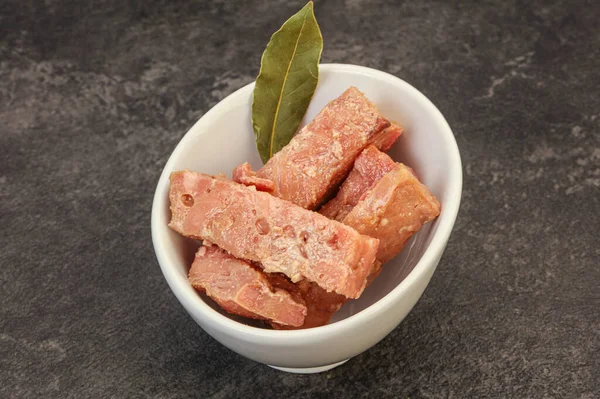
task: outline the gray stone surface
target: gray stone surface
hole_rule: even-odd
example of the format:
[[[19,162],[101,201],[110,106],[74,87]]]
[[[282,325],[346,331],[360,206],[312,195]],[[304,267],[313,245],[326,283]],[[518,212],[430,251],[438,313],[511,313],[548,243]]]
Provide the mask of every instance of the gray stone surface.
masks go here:
[[[376,347],[329,372],[310,376],[288,375],[244,359],[212,340],[188,316],[167,287],[154,257],[149,226],[152,194],[162,168],[178,140],[201,115],[232,91],[255,79],[262,51],[271,33],[304,3],[293,1],[39,1],[3,0],[0,11],[0,397],[228,398],[232,397],[589,398],[600,398],[600,221],[600,3],[593,1],[453,1],[449,2],[317,1],[316,11],[325,38],[324,61],[366,65],[398,75],[421,90],[443,111],[456,135],[465,165],[463,204],[449,246],[425,294],[404,322]]]

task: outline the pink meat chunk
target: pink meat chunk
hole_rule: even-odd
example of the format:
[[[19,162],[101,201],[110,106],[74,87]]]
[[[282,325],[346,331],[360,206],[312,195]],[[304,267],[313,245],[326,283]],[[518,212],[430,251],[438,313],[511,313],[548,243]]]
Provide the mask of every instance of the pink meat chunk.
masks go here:
[[[360,201],[343,220],[343,223],[354,228],[360,233],[376,238],[380,240],[377,260],[384,263],[390,260],[400,252],[409,238],[420,229],[422,225],[436,218],[440,213],[440,203],[423,184],[421,184],[410,168],[398,162],[393,170],[384,175],[373,188],[366,192]]]
[[[321,208],[319,212],[331,219],[339,221],[343,221],[346,216],[358,203],[362,196],[378,182],[383,176],[394,168],[396,164],[388,155],[378,150],[375,146],[371,145],[366,148],[358,157],[355,162],[353,168],[341,187],[335,198],[330,201]]]
[[[392,123],[389,127],[385,129],[379,134],[375,138],[371,143],[380,150],[384,152],[388,151],[397,140],[403,132],[403,128],[396,123]]]
[[[332,101],[306,126],[300,130],[284,148],[277,153],[256,173],[256,177],[274,182],[273,195],[291,202],[305,209],[315,209],[335,191],[351,169],[355,159],[366,146],[375,140],[382,131],[390,125],[389,121],[381,115],[373,104],[356,87],[351,87],[336,99]],[[249,170],[245,168],[236,174],[238,182],[244,183],[243,175],[252,177]]]
[[[317,327],[328,324],[333,315],[343,304],[347,299],[345,296],[326,291],[315,283],[304,280],[294,284],[286,276],[276,273],[267,273],[267,277],[271,284],[275,287],[285,290],[298,300],[306,304],[307,308],[307,314],[303,324],[299,326],[284,325],[275,321],[270,323],[274,329],[301,329]]]
[[[333,291],[350,298],[358,298],[364,289],[377,252],[378,240],[358,233],[354,229],[266,193],[222,178],[189,171],[171,173],[170,197],[172,218],[169,227],[187,237],[205,239],[217,245],[237,258],[259,262],[266,272],[280,272],[288,276],[293,283],[305,278],[316,283],[327,291]]]
[[[259,191],[269,192],[273,192],[275,188],[275,184],[270,180],[262,178],[257,177],[255,172],[251,169],[250,164],[246,162],[236,167],[233,172],[232,176],[232,180],[245,185],[250,186],[254,186]]]
[[[262,272],[254,269],[251,265],[228,254],[216,246],[201,246],[196,254],[189,273],[189,280],[194,288],[204,292],[228,312],[249,318],[266,320],[288,326],[300,326],[304,324],[307,309],[305,305],[294,300],[288,291],[274,288]]]

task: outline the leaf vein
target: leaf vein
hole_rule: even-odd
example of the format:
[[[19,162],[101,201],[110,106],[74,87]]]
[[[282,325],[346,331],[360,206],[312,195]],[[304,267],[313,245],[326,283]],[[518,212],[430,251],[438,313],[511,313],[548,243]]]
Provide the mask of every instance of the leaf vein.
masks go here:
[[[299,90],[304,86],[305,86],[306,83],[311,82],[308,80],[304,80],[299,86],[292,91],[283,96],[282,100],[297,92]]]

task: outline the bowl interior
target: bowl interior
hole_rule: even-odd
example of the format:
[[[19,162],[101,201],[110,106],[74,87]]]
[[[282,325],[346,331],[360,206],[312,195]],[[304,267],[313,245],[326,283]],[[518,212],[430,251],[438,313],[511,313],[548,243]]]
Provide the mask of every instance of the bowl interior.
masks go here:
[[[355,86],[377,105],[382,114],[402,125],[406,131],[388,153],[392,158],[413,168],[420,179],[442,203],[442,215],[435,222],[427,224],[410,240],[401,254],[385,265],[381,274],[359,299],[347,303],[335,314],[332,323],[342,320],[363,310],[388,294],[411,272],[427,248],[437,230],[445,212],[455,212],[451,219],[453,224],[456,209],[446,209],[449,204],[454,208],[460,193],[460,173],[454,173],[461,168],[455,141],[443,117],[419,92],[404,82],[383,73],[364,68],[339,65],[322,65],[320,71],[320,82],[302,124],[307,123],[330,101],[338,96],[351,85]],[[156,250],[161,252],[163,258],[172,268],[172,277],[190,301],[204,301],[218,312],[235,320],[243,320],[224,313],[208,299],[197,295],[187,281],[187,274],[198,244],[177,234],[167,227],[170,216],[168,200],[168,176],[170,172],[185,169],[211,174],[223,173],[230,177],[234,167],[248,160],[255,170],[263,166],[255,146],[251,120],[252,84],[239,90],[221,102],[196,123],[184,137],[168,161],[158,186],[153,215],[153,231]]]

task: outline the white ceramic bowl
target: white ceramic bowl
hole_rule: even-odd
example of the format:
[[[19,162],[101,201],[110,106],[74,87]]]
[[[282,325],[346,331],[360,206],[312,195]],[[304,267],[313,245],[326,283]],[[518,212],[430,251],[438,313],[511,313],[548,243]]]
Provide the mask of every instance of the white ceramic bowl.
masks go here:
[[[210,174],[224,173],[229,175],[235,166],[248,160],[256,171],[262,164],[255,147],[251,119],[252,83],[230,95],[205,114],[185,135],[170,157],[158,182],[152,209],[152,237],[157,258],[169,286],[189,314],[207,333],[227,347],[250,359],[292,372],[320,372],[336,366],[368,349],[381,340],[401,322],[422,295],[443,253],[455,221],[461,200],[462,172],[460,156],[453,133],[439,110],[418,90],[395,76],[365,67],[337,64],[325,64],[320,66],[320,81],[303,123],[311,120],[326,104],[352,85],[364,92],[386,117],[401,124],[406,131],[389,152],[392,158],[411,166],[442,204],[442,212],[438,219],[424,226],[409,242],[401,254],[385,265],[382,273],[359,299],[345,304],[329,325],[306,330],[282,331],[264,329],[241,323],[239,318],[228,316],[190,286],[186,277],[197,245],[166,227],[170,218],[168,195],[169,173],[185,168]]]

